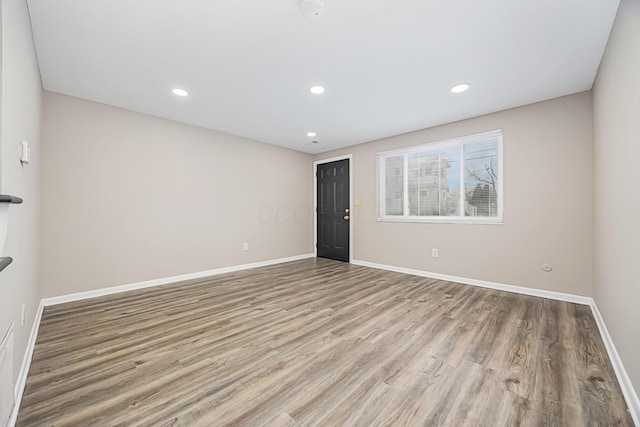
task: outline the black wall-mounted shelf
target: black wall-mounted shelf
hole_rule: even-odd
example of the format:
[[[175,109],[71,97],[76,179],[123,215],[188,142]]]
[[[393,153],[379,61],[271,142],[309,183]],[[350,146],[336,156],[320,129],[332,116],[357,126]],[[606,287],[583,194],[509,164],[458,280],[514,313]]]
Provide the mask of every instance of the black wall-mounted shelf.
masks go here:
[[[23,203],[23,199],[19,197],[8,195],[1,195],[0,193],[0,203],[20,204]]]
[[[0,271],[4,270],[8,265],[12,263],[13,259],[10,257],[0,257]]]
[[[7,204],[19,204],[23,203],[23,199],[19,197],[8,195],[4,195],[0,194],[0,204],[6,203]],[[4,270],[5,268],[13,262],[13,259],[10,257],[0,257],[0,271]],[[6,227],[5,223],[2,228]],[[4,248],[0,248],[1,251]],[[4,239],[4,235],[2,238]],[[6,216],[5,219],[6,221]]]

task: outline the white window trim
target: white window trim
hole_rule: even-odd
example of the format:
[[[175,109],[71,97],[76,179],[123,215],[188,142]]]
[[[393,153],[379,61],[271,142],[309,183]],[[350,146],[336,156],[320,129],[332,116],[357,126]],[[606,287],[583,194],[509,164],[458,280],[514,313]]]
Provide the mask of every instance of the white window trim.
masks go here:
[[[377,221],[384,222],[404,222],[482,224],[500,225],[504,224],[503,219],[504,193],[503,189],[504,173],[503,163],[504,161],[502,128],[494,130],[441,141],[437,141],[415,146],[376,153],[377,181],[377,191],[379,206],[377,214]],[[499,195],[497,209],[499,214],[495,217],[459,216],[408,216],[409,208],[408,185],[408,158],[410,154],[432,149],[436,147],[444,147],[456,146],[488,138],[498,138],[498,174],[499,178],[497,191]],[[404,181],[403,192],[404,215],[385,215],[386,201],[384,196],[385,170],[382,163],[385,158],[403,156],[404,166],[403,177]],[[464,168],[460,167],[460,182],[464,184]],[[464,191],[460,191],[460,206],[464,206]]]

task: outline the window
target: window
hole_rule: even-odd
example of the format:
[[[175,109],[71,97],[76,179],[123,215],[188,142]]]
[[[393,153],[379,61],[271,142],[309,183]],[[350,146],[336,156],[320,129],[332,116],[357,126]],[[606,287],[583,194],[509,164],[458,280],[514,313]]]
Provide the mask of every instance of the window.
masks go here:
[[[378,153],[379,204],[380,202],[379,220],[483,223],[502,223],[502,130],[497,130],[480,134],[398,150]]]

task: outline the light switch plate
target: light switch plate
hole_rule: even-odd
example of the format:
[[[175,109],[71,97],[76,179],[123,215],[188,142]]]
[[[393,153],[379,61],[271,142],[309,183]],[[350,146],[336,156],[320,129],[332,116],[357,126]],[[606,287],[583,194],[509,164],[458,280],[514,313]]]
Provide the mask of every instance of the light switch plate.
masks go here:
[[[21,163],[28,164],[30,163],[30,153],[31,149],[29,144],[28,141],[23,140],[19,142],[21,143],[20,159]]]

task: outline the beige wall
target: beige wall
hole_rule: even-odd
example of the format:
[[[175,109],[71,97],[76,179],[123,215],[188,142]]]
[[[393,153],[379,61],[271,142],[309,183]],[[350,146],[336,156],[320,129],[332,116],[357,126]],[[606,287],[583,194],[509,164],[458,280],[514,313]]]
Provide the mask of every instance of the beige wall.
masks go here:
[[[354,259],[463,277],[588,296],[591,292],[592,217],[591,212],[592,113],[591,92],[579,94],[355,146],[314,156],[318,160],[349,153],[353,153],[353,198],[361,199],[361,206],[355,207],[353,217]],[[376,222],[376,152],[422,144],[491,130],[503,128],[504,146],[504,225],[479,225]],[[540,267],[545,263],[553,264],[553,271],[545,274]],[[439,258],[431,258],[431,248],[439,248]]]
[[[230,266],[299,255],[313,252],[312,240],[311,193],[312,180],[310,155],[71,97],[45,92],[43,131],[45,142],[43,165],[43,233],[42,256],[43,291],[45,297],[78,292]],[[242,251],[243,242],[249,243],[249,252]]]
[[[640,391],[640,312],[637,305],[640,300],[640,282],[638,274],[638,262],[640,258],[640,170],[638,164],[640,157],[640,88],[637,83],[640,72],[640,2],[636,0],[622,0],[594,88],[594,289],[595,299],[636,391]]]
[[[3,0],[2,5],[2,163],[2,193],[23,197],[23,205],[11,205],[9,215],[9,226],[4,254],[13,257],[15,261],[0,273],[0,335],[4,334],[10,323],[14,322],[16,374],[22,360],[40,297],[38,268],[39,260],[39,212],[41,155],[40,134],[40,117],[42,93],[39,71],[32,40],[26,0]],[[20,140],[26,140],[32,145],[32,163],[24,166],[19,161]],[[26,324],[21,326],[21,305],[26,305]]]

